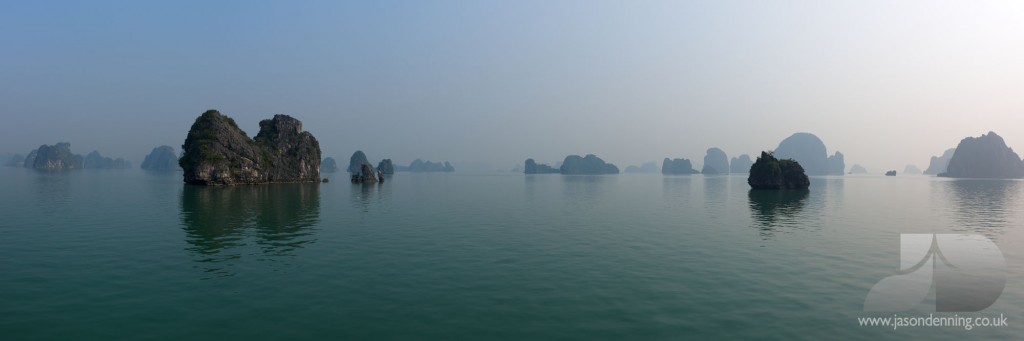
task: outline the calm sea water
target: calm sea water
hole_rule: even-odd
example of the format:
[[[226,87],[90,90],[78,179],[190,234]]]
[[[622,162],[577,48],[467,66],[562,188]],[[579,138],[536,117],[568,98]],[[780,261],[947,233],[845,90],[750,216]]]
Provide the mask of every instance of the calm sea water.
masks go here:
[[[1024,183],[1017,181],[949,180],[917,176],[858,176],[813,178],[810,192],[750,192],[743,176],[618,175],[614,176],[398,174],[382,185],[351,185],[340,173],[328,184],[293,184],[207,188],[182,185],[180,173],[156,174],[138,170],[47,173],[4,167],[0,173],[0,335],[1,339],[257,339],[278,338],[421,339],[674,339],[744,338],[789,339],[1019,338],[1024,332]],[[860,327],[856,317],[892,315],[861,312],[865,297],[873,284],[899,270],[899,233],[973,233],[995,240],[1007,262],[1007,284],[1001,297],[989,309],[966,316],[1007,316],[1010,326],[994,328],[904,328]],[[928,314],[923,308],[905,316]]]

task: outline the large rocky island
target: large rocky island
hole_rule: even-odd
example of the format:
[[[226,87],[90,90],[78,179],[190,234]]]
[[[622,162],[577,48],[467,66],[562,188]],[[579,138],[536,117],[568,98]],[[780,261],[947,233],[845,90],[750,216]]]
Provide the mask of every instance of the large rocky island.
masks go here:
[[[780,160],[775,158],[772,153],[766,152],[762,152],[761,156],[755,161],[750,170],[748,178],[748,184],[754,189],[807,189],[810,184],[809,180],[803,168],[798,162],[791,159],[786,159]]]
[[[1003,139],[994,132],[990,132],[979,137],[967,137],[960,142],[948,164],[946,172],[938,175],[943,177],[964,178],[1019,178],[1024,177],[1024,163],[1016,153],[1006,145]]]
[[[287,115],[276,115],[271,119],[264,120],[259,123],[260,131],[254,139],[250,139],[237,125],[234,120],[214,110],[209,110],[197,118],[192,126],[182,147],[184,154],[178,161],[184,172],[184,181],[189,184],[210,185],[252,184],[282,182],[318,182],[321,154],[318,142],[311,133],[302,131],[302,122]]]

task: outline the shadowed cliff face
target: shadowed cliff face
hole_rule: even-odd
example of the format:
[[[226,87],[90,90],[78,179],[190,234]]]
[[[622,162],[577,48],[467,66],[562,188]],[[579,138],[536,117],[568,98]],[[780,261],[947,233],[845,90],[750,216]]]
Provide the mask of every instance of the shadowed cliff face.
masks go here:
[[[244,184],[278,182],[311,182],[319,180],[320,155],[319,144],[310,133],[301,131],[301,122],[287,115],[275,115],[273,119],[260,121],[261,129],[255,140],[249,139],[231,118],[222,115],[215,110],[209,110],[196,119],[183,145],[184,154],[178,162],[184,171],[184,182],[192,184],[215,185]]]

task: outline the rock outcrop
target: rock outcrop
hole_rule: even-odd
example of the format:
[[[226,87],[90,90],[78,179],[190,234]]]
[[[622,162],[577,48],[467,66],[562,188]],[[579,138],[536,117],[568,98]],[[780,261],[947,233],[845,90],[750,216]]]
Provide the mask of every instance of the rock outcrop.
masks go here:
[[[374,170],[373,166],[367,162],[360,165],[358,172],[351,173],[351,181],[354,183],[375,183],[379,181],[377,171]]]
[[[361,166],[364,164],[370,164],[366,155],[360,150],[356,150],[350,158],[350,162],[347,168],[347,172],[354,174],[362,171]]]
[[[73,154],[70,149],[70,143],[65,142],[61,142],[54,145],[42,145],[31,154],[32,158],[30,166],[28,157],[25,162],[26,167],[41,170],[57,170],[80,169],[84,168],[84,159],[81,155]]]
[[[675,175],[687,175],[700,173],[693,168],[690,160],[684,158],[680,158],[674,159],[665,158],[663,161],[662,170],[662,174]]]
[[[657,167],[657,163],[653,161],[644,163],[640,166],[629,166],[625,168],[624,173],[655,173],[658,171]]]
[[[368,160],[367,156],[361,151],[356,151],[350,158],[350,163],[347,169],[351,175],[351,181],[354,183],[375,183],[384,180],[379,177],[379,173]]]
[[[312,134],[302,131],[301,121],[286,115],[276,115],[271,119],[260,121],[260,131],[254,139],[250,139],[237,125],[234,120],[210,109],[195,120],[182,147],[184,154],[178,161],[184,172],[184,181],[189,184],[214,185],[249,184],[281,182],[320,182],[319,173],[321,154],[318,142]]]
[[[332,157],[328,157],[321,160],[320,169],[321,173],[334,173],[338,171],[337,161]]]
[[[408,170],[410,172],[454,172],[454,167],[450,163],[446,161],[442,163],[436,163],[429,161],[424,161],[420,159],[416,159],[409,165]]]
[[[84,168],[89,169],[122,169],[131,168],[131,163],[121,158],[114,159],[109,157],[104,157],[97,151],[93,151],[84,157]]]
[[[932,175],[942,174],[941,173],[946,173],[949,162],[956,150],[956,148],[950,148],[944,152],[941,156],[935,156],[931,157],[928,168],[922,173]]]
[[[730,173],[749,173],[750,168],[753,164],[753,161],[748,154],[744,154],[737,157],[735,157],[730,160]]]
[[[863,167],[858,164],[854,164],[850,169],[849,174],[863,174],[867,173],[867,170]]]
[[[524,174],[549,174],[558,173],[561,171],[546,164],[538,164],[531,158],[525,161],[524,168]]]
[[[780,142],[779,146],[773,151],[773,156],[779,159],[792,159],[800,164],[805,170],[807,175],[842,175],[845,168],[844,162],[842,154],[837,152],[834,156],[829,157],[824,143],[815,135],[808,133],[796,133]]]
[[[708,148],[705,158],[704,156],[704,165],[701,172],[703,174],[729,174],[729,160],[725,152],[718,148]]]
[[[395,171],[395,169],[391,159],[383,159],[378,163],[378,167],[377,167],[380,172],[385,175],[393,175]]]
[[[922,173],[920,169],[913,165],[907,164],[904,169],[904,174],[920,174]]]
[[[560,169],[560,174],[571,175],[589,175],[612,174],[619,174],[619,169],[613,164],[607,163],[592,153],[582,157],[575,155],[570,155],[565,158]]]
[[[165,145],[154,148],[145,158],[140,166],[141,169],[151,171],[172,171],[181,169],[178,163],[178,158],[173,147]]]
[[[883,175],[888,176],[896,176],[897,174],[896,170],[891,170],[889,171],[888,171]]]
[[[803,168],[797,161],[790,159],[785,159],[781,160],[777,159],[769,152],[763,152],[752,166],[748,178],[748,184],[754,189],[805,189],[809,187],[810,183],[808,178]]]
[[[1019,178],[1024,177],[1024,163],[1016,153],[1006,145],[1003,139],[993,131],[976,138],[970,136],[962,140],[957,147],[947,167],[947,171],[938,176],[960,178]]]

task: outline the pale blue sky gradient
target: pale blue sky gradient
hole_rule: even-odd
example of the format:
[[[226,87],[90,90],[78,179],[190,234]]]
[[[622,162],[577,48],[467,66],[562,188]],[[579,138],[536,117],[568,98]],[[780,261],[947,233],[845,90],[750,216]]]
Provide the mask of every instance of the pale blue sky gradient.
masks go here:
[[[296,116],[319,140],[325,155],[343,160],[360,148],[374,160],[389,156],[402,165],[416,158],[450,161],[463,170],[478,162],[507,170],[528,157],[552,163],[569,154],[594,153],[622,167],[669,157],[687,157],[700,164],[707,147],[720,147],[730,156],[774,148],[780,140],[797,131],[813,132],[846,157],[848,167],[857,162],[875,173],[912,163],[924,170],[929,157],[954,146],[962,138],[995,130],[1020,152],[1024,142],[1024,1],[667,1],[406,1],[345,2],[341,1],[126,1],[70,2],[16,1],[0,3],[0,152],[25,152],[44,143],[69,141],[78,154],[98,149],[106,155],[138,161],[156,145],[168,144],[179,148],[192,121],[206,109],[219,108],[254,136],[259,120],[280,113]]]

